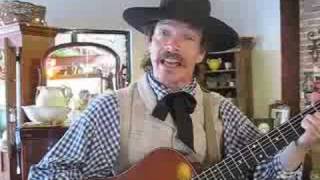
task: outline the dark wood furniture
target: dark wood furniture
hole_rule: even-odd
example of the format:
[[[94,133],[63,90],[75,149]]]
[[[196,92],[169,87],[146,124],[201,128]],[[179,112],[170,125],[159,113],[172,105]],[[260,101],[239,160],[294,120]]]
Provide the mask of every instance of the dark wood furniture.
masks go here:
[[[22,180],[26,180],[28,176],[29,170],[31,165],[39,162],[43,157],[63,135],[67,129],[66,127],[59,127],[55,126],[47,127],[27,127],[25,123],[20,130],[21,144],[21,164]],[[50,86],[47,80],[50,80],[46,76],[46,69],[42,66],[41,70],[42,76],[36,78],[38,65],[46,65],[46,57],[54,51],[58,49],[60,50],[64,48],[74,48],[79,50],[80,46],[84,48],[88,46],[96,47],[97,50],[104,51],[115,57],[116,63],[116,76],[115,74],[116,80],[116,88],[123,87],[121,84],[126,85],[130,79],[130,75],[124,77],[123,81],[119,81],[120,62],[119,55],[110,48],[103,43],[81,42],[72,42],[50,47],[46,46],[45,52],[42,56],[40,61],[36,60],[34,67],[30,67],[29,73],[34,75],[34,78],[38,80],[36,84],[30,89],[33,93],[25,99],[24,105],[34,104],[35,100],[34,94],[36,86],[40,84]],[[94,60],[93,56],[88,56],[87,54],[82,56],[75,56],[60,58],[55,57],[56,61],[56,65],[60,66],[64,65],[72,68],[72,62],[76,65],[84,59],[87,61],[82,61],[86,63],[90,60]],[[84,74],[79,73],[75,74],[64,74],[59,76],[55,76],[55,80],[60,79],[68,79],[93,78],[97,78],[97,74]],[[100,35],[111,33],[115,34],[120,34],[125,35],[128,41],[124,42],[127,44],[130,38],[127,33],[123,32],[96,31],[93,30],[88,32],[86,31],[72,31],[76,34],[92,33]],[[123,59],[127,64],[122,65],[129,65],[129,56],[127,56],[127,59]],[[125,46],[127,47],[127,54],[130,54],[129,46]],[[100,56],[107,54],[99,54]],[[22,121],[25,122],[26,118]]]
[[[300,111],[300,84],[299,86],[300,78],[300,31],[299,0],[292,0],[288,1],[280,1],[281,15],[281,57],[282,61],[281,66],[282,74],[281,72],[282,101],[290,106],[292,115],[298,114]]]
[[[8,160],[9,168],[5,169],[10,171],[10,179],[16,180],[21,178],[17,171],[17,149],[15,136],[16,130],[16,123],[18,127],[27,120],[21,110],[21,106],[33,104],[34,100],[36,86],[38,85],[40,77],[39,78],[38,68],[40,68],[40,63],[46,50],[51,46],[53,46],[54,40],[57,30],[53,28],[41,26],[33,26],[25,24],[21,24],[17,23],[0,27],[0,48],[4,50],[6,75],[0,77],[5,78],[6,100],[6,115],[8,138],[8,154],[9,158],[3,160]],[[17,119],[9,119],[9,110],[11,110],[13,114],[16,114]],[[19,68],[15,69],[17,64]],[[19,77],[15,75],[19,73]],[[14,124],[14,126],[10,125]]]
[[[249,117],[253,117],[253,104],[252,81],[251,54],[254,43],[252,37],[240,37],[240,45],[236,48],[221,52],[208,52],[207,59],[217,58],[221,58],[222,62],[218,70],[212,70],[208,68],[206,61],[203,62],[200,66],[199,73],[200,71],[199,80],[203,88],[207,90],[217,92],[230,99]],[[226,63],[231,64],[231,67],[226,67]]]
[[[47,152],[52,148],[59,139],[63,136],[67,129],[66,127],[35,127],[33,128],[29,127],[25,127],[20,129],[20,133],[22,145],[21,151],[22,163],[22,178],[23,180],[27,180],[29,170],[31,165],[39,162],[45,154]]]
[[[0,151],[0,174],[1,180],[10,180],[9,158],[9,154],[8,152]]]
[[[300,112],[300,73],[300,8],[301,8],[299,0],[291,0],[287,1],[280,1],[281,23],[281,57],[282,61],[281,66],[282,74],[281,72],[282,101],[290,106],[291,111],[291,115],[299,114],[297,113]],[[304,180],[308,180],[311,179],[312,166],[317,164],[313,157],[317,155],[319,156],[319,149],[317,152],[313,152],[308,154],[305,159],[303,177]]]
[[[21,105],[28,105],[34,103],[35,89],[39,82],[38,81],[40,77],[38,75],[38,68],[40,68],[40,60],[43,58],[44,54],[48,48],[54,45],[54,38],[57,32],[58,31],[54,28],[39,26],[31,26],[24,24],[14,24],[12,25],[4,26],[0,28],[0,46],[2,47],[5,39],[8,39],[8,45],[10,50],[11,48],[13,54],[11,58],[14,58],[9,60],[15,62],[16,60],[20,62],[20,66],[21,90]],[[15,73],[14,71],[9,73]]]

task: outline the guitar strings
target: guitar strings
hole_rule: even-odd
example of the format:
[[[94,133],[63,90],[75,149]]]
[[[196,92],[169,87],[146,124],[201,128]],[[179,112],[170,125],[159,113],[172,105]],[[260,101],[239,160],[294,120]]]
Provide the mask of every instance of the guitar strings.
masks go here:
[[[224,160],[225,161],[217,164],[212,168],[219,166],[219,170],[222,172],[217,171],[221,174],[222,178],[224,178],[222,174],[226,173],[233,174],[229,171],[236,170],[238,170],[242,175],[242,171],[239,171],[240,168],[236,167],[229,168],[227,167],[228,161],[235,161],[230,157],[229,157]],[[212,176],[206,175],[208,171],[212,171],[211,168],[208,169],[202,172],[195,177],[193,178],[201,178],[202,180],[202,177],[209,178],[213,177],[211,173],[210,175]],[[248,159],[248,157],[253,157],[250,151],[247,155],[244,156],[244,159]],[[256,153],[258,153],[263,151],[264,150],[260,151],[260,149],[255,149],[255,150],[251,152]],[[232,155],[234,156],[241,156],[239,152],[238,152],[234,154]],[[291,135],[297,135],[291,131]],[[237,164],[233,163],[233,164],[237,166]],[[272,145],[269,142],[270,146]],[[246,153],[241,153],[244,154]],[[250,156],[247,156],[248,155]],[[226,164],[223,164],[224,163]]]
[[[277,147],[275,146],[271,140],[275,137],[278,137],[278,135],[272,132],[279,130],[281,134],[282,133],[287,134],[287,137],[291,138],[295,138],[295,136],[299,135],[293,130],[292,132],[292,126],[296,129],[300,127],[301,129],[301,120],[306,116],[304,115],[310,114],[316,112],[318,107],[320,104],[320,102],[317,102],[316,104],[297,115],[295,116],[290,120],[286,123],[272,130],[267,138],[262,141],[261,146],[265,146],[265,148],[272,146],[278,151],[279,151]],[[219,166],[219,170],[223,173],[227,172],[232,174],[233,175],[231,171],[236,169],[239,171],[239,168],[237,164],[233,163],[237,167],[229,168],[227,167],[227,163],[231,161],[235,161],[231,158],[240,155],[244,156],[243,160],[244,159],[248,159],[248,157],[253,157],[252,153],[256,154],[262,152],[268,156],[268,154],[263,149],[255,149],[252,151],[249,150],[249,153],[245,154],[247,152],[241,153],[241,151],[246,151],[246,147],[250,146],[260,142],[257,142],[267,136],[262,136],[253,142],[248,145],[247,145],[239,151],[226,158],[225,160],[218,163],[212,167],[205,170],[193,177],[194,178],[202,178],[202,176],[208,177],[206,174],[214,168]],[[265,145],[262,144],[268,141]],[[243,171],[240,171],[241,175]],[[212,173],[208,174],[212,176]],[[222,178],[224,178],[223,176],[222,174]],[[214,176],[209,177],[210,178]],[[280,131],[282,130],[283,132]],[[284,139],[286,138],[281,138]],[[257,164],[259,163],[258,161]]]
[[[232,156],[229,156],[222,162],[218,163],[212,167],[205,170],[193,177],[194,178],[199,179],[199,178],[201,179],[205,177],[206,179],[214,177],[212,173],[213,172],[212,169],[218,166],[220,171],[215,171],[216,173],[220,173],[221,177],[221,178],[225,179],[222,175],[226,173],[234,175],[229,171],[236,170],[238,171],[243,175],[242,171],[239,171],[240,168],[236,167],[240,165],[238,165],[234,163],[231,164],[236,166],[235,167],[228,168],[227,166],[228,162],[233,161],[234,161],[231,157]],[[248,159],[248,157],[253,157],[251,153],[252,152],[250,152],[246,154],[250,156],[246,156],[245,154],[244,159]],[[236,153],[232,155],[233,156],[241,156],[239,152]],[[254,152],[253,150],[252,153],[259,153],[259,151],[257,148]],[[208,171],[212,172],[209,174]],[[260,152],[262,152],[261,150]],[[243,152],[242,154],[244,154]],[[208,173],[209,175],[207,175]]]
[[[228,166],[226,169],[225,166],[227,166],[221,163],[227,162],[224,164],[227,164],[228,160],[228,159],[232,161],[234,160],[230,157],[224,161],[222,162],[217,164],[218,167],[218,164],[221,168],[220,169],[221,172],[226,172],[226,171],[230,173],[231,170],[238,169],[238,167],[234,168],[231,168],[229,171]],[[296,120],[302,121],[301,120],[300,116],[296,116],[290,120],[290,123],[294,126],[296,126],[298,122]],[[289,124],[286,124],[287,126],[282,127],[285,132],[288,133],[288,131],[287,127],[289,127]],[[239,154],[240,154],[241,151],[245,150],[245,148],[243,149],[241,149],[240,152],[238,152],[231,156],[233,157]],[[310,109],[307,110],[302,113],[309,114],[311,113],[307,111],[312,111],[311,107]],[[296,135],[297,134],[293,131],[291,131],[291,128],[289,128],[291,135]],[[261,152],[260,149],[256,149],[252,152],[255,153],[257,153],[257,150]],[[258,143],[256,142],[259,140],[260,140],[260,138],[252,143],[251,144]],[[251,151],[250,153],[249,151],[249,157],[252,157]],[[210,168],[203,172],[205,172],[209,170],[210,172],[212,168]],[[268,137],[270,137],[274,136],[274,134],[270,133],[272,135]],[[299,121],[298,127],[301,127]],[[271,144],[273,143],[267,143],[267,145]],[[273,146],[277,149],[276,146],[272,145]],[[280,129],[282,128],[278,127],[276,127]],[[265,139],[269,141],[271,140],[267,139]],[[245,156],[246,159],[248,156]],[[312,113],[315,112],[314,110]],[[250,143],[249,145],[247,146],[250,146]],[[246,154],[244,153],[243,153],[241,154]],[[290,134],[288,134],[289,135],[290,137]],[[265,137],[264,135],[263,137]],[[214,167],[216,167],[215,165]],[[201,177],[201,174],[200,175]]]
[[[228,169],[230,168],[227,167],[228,161],[228,160],[232,161],[234,160],[230,157],[227,158],[227,159],[219,163],[218,163],[214,166],[213,167],[206,170],[202,172],[195,177],[193,178],[201,178],[201,176],[205,176],[207,178],[209,177],[205,174],[209,171],[212,171],[212,168],[219,166],[220,167],[219,171],[220,170],[222,174],[226,172],[231,173],[230,171],[236,169],[238,169],[238,167]],[[264,150],[260,151],[260,149],[256,149],[248,153],[247,154],[247,155],[244,155],[246,153],[242,153],[242,156],[244,156],[244,159],[246,159],[249,157],[253,157],[252,154],[253,153],[258,153],[263,151]],[[245,148],[244,148],[240,150],[240,152],[238,152],[232,155],[233,156],[239,156],[237,155],[241,153],[241,151],[245,150]],[[289,128],[291,135],[297,135],[295,132],[291,131],[291,128]],[[293,121],[295,120],[293,118],[291,123],[291,121],[290,120],[291,124],[292,124],[297,123]],[[277,150],[279,149],[274,145],[272,145]],[[257,143],[257,140],[252,143],[251,144],[253,144]],[[267,143],[267,145],[271,145],[272,143]],[[284,126],[285,128],[289,127],[289,123],[288,126]],[[288,133],[288,129],[286,129],[286,133]],[[269,155],[265,153],[267,156]],[[270,141],[269,139],[266,140]],[[297,124],[293,125],[295,126]],[[279,127],[278,127],[279,129],[281,128]],[[290,134],[287,135],[290,136]],[[260,139],[259,137],[258,141]],[[250,146],[250,143],[249,145],[247,146]],[[250,155],[248,156],[247,156],[248,154]],[[240,173],[242,173],[241,170]],[[271,137],[273,136],[268,136]],[[224,163],[226,164],[221,164]],[[299,118],[298,120],[300,120]],[[299,123],[298,125],[300,125]],[[265,137],[264,135],[263,137]],[[258,161],[257,163],[259,163]],[[210,176],[209,178],[211,178]],[[262,143],[263,145],[263,142]],[[223,175],[222,176],[223,178]]]
[[[238,169],[238,167],[234,168],[231,168],[229,171],[228,166],[226,169],[222,169],[227,165],[221,164],[228,161],[228,159],[232,161],[234,160],[230,157],[226,159],[226,160],[219,163],[215,166],[213,167],[219,166],[221,167],[220,171],[222,172],[226,172],[226,171],[230,173],[231,170]],[[300,125],[301,119],[299,115],[291,119],[288,123],[290,122],[293,126],[296,126],[301,127]],[[300,115],[304,113],[304,114],[308,114],[316,112],[311,108],[308,109],[304,111],[305,112],[300,113]],[[292,132],[290,127],[289,130],[290,130],[288,136],[293,135],[297,135],[293,130]],[[210,168],[204,171],[200,174],[198,175],[202,176],[201,174],[205,175],[204,173],[208,171],[211,171],[212,168]],[[238,154],[246,148],[244,148],[240,150],[240,152],[238,152],[231,156],[235,156]],[[252,152],[256,153],[257,150],[261,152],[260,149],[256,149]],[[289,127],[290,124],[285,124],[289,126],[286,126],[282,127],[283,128],[285,128]],[[261,139],[262,137],[252,143],[251,144],[253,144],[257,141]],[[250,158],[252,155],[250,151],[249,154],[248,152]],[[285,133],[288,133],[288,129],[283,129],[287,132]],[[271,145],[273,143],[267,143],[267,145]],[[280,129],[281,129],[281,126],[280,127],[276,127]],[[273,146],[277,149],[276,146],[272,145]],[[249,156],[245,156],[246,159]],[[309,111],[314,111],[312,112],[307,112]],[[272,137],[272,134],[271,136],[268,137]],[[266,140],[270,141],[269,139]],[[249,145],[247,146],[250,146],[250,143]],[[298,120],[300,121],[295,121]],[[266,155],[268,156],[267,153]],[[266,136],[262,136],[264,137]],[[226,162],[225,164],[227,164]]]

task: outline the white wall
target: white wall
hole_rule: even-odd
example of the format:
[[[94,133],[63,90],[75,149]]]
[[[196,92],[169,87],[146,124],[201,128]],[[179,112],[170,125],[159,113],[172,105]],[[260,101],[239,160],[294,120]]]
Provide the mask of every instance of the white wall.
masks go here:
[[[252,61],[253,73],[254,102],[255,116],[257,118],[268,117],[268,105],[281,98],[281,60],[280,17],[280,0],[211,0],[213,7],[213,14],[217,17],[225,21],[236,29],[241,36],[251,36],[255,37],[256,44],[253,53]]]
[[[222,19],[235,28],[241,36],[252,36],[256,37],[256,46],[253,52],[253,77],[254,95],[255,117],[267,117],[268,105],[272,103],[275,99],[280,99],[281,86],[280,75],[280,63],[281,59],[280,54],[280,0],[211,0],[212,4],[212,15]],[[48,25],[53,26],[71,28],[115,29],[132,30],[133,34],[133,79],[137,79],[141,75],[142,71],[139,67],[140,61],[143,56],[145,47],[144,36],[129,27],[122,18],[122,13],[125,8],[136,6],[157,6],[160,2],[156,0],[97,0],[84,1],[78,0],[26,0],[26,1],[47,6],[47,19]]]
[[[123,20],[122,15],[123,11],[128,7],[141,6],[154,6],[159,4],[159,0],[126,0],[128,1],[120,0],[92,0],[88,1],[76,0],[25,0],[26,2],[30,2],[36,4],[42,5],[47,7],[47,11],[46,18],[49,26],[63,27],[68,28],[100,29],[113,29],[128,30],[132,31],[133,52],[133,57],[134,63],[131,63],[133,67],[133,79],[137,79],[141,75],[143,71],[139,67],[141,60],[144,54],[145,45],[144,41],[144,36],[132,28]]]

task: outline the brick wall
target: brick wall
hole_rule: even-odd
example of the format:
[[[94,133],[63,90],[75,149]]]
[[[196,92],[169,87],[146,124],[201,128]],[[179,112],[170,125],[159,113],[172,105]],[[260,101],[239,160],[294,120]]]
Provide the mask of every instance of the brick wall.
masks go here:
[[[310,103],[309,98],[310,92],[313,90],[316,79],[320,79],[320,0],[300,0],[300,88],[301,96],[300,94],[301,102],[301,110]],[[317,61],[315,57],[313,59],[311,47],[316,48],[315,46],[311,46],[315,43],[319,43],[319,57]],[[307,35],[313,32],[314,36],[311,38],[316,40],[314,41],[310,40]]]
[[[320,84],[320,76],[320,0],[300,0],[300,88],[301,96],[300,94],[301,102],[301,109],[305,109],[303,108],[310,103],[308,96],[314,89],[316,84]],[[319,163],[320,157],[320,146],[317,146],[312,149],[311,153],[312,161],[312,168],[311,175],[310,179],[315,180],[320,179],[320,167]],[[318,49],[319,57],[317,58],[312,56],[312,52],[317,52],[310,49],[312,48]],[[314,32],[314,36],[310,39],[314,39],[314,41],[310,40],[307,35]],[[319,43],[319,47],[312,45]]]

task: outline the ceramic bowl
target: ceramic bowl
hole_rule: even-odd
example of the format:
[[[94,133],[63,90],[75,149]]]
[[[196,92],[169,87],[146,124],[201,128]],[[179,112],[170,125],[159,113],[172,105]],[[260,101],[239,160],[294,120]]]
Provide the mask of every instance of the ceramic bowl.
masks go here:
[[[27,116],[32,122],[47,123],[57,123],[65,121],[70,110],[69,108],[65,107],[40,107],[35,105],[32,105],[28,106],[24,106],[22,107],[24,111]]]

